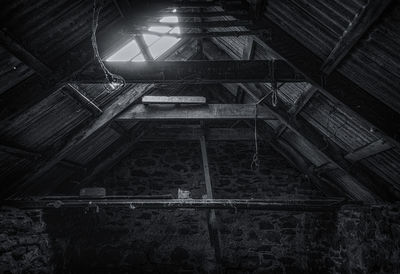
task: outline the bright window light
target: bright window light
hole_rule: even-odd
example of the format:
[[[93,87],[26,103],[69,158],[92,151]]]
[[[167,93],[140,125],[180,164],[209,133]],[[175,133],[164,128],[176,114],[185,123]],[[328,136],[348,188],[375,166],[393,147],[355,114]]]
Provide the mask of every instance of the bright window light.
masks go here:
[[[180,38],[173,37],[169,36],[161,36],[149,34],[144,34],[143,38],[153,58],[156,59],[164,53],[178,42],[180,41]],[[105,61],[128,61],[139,62],[146,61],[140,50],[135,40],[134,39],[121,48],[107,59]],[[174,34],[180,34],[180,27],[175,27],[173,28],[165,26],[151,26],[147,29],[150,31],[165,34],[169,33]],[[158,22],[165,23],[178,23],[178,16],[168,16],[163,18]],[[172,11],[176,13],[176,8]]]

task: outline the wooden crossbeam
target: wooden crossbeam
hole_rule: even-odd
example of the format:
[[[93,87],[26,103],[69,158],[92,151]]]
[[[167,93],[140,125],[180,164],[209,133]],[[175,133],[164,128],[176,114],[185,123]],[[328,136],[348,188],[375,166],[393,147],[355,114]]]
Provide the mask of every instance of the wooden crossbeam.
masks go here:
[[[217,21],[195,22],[161,22],[151,20],[153,21],[148,21],[144,23],[134,23],[130,25],[130,29],[124,30],[129,33],[130,30],[135,31],[149,28],[150,27],[166,27],[173,28],[177,27],[182,28],[201,28],[205,29],[214,28],[240,27],[245,27],[249,29],[256,29],[252,22],[248,20],[231,20]]]
[[[390,149],[394,147],[389,143],[382,139],[380,139],[378,140],[358,149],[352,152],[351,152],[344,156],[345,158],[346,159],[352,162],[356,162],[361,160],[372,156]]]
[[[373,23],[377,21],[388,6],[392,1],[388,0],[375,1],[371,0],[362,6],[361,11],[357,14],[344,32],[340,39],[335,46],[325,61],[322,66],[322,71],[327,74],[330,74],[337,66],[347,55],[351,50],[354,46],[370,27]]]
[[[209,61],[203,60],[191,61],[159,61],[137,62],[114,61],[105,62],[110,71],[123,77],[127,83],[174,83],[201,84],[224,83],[253,82],[271,82],[273,72],[276,82],[293,82],[304,81],[304,78],[296,72],[282,60],[277,60],[273,61],[269,60],[229,60]],[[104,75],[96,65],[88,68],[82,73],[71,80],[72,82],[89,84],[98,83],[104,83]],[[275,70],[270,69],[273,65]]]
[[[203,133],[203,129],[197,128],[183,127],[185,128],[167,128],[169,129],[162,128],[158,128],[154,129],[151,133],[143,136],[141,140],[146,141],[194,141],[198,140]],[[207,128],[206,134],[207,140],[214,141],[249,141],[254,140],[254,133],[251,129],[247,128]]]
[[[206,102],[206,98],[202,96],[143,96],[142,99],[142,103],[145,104],[205,104]]]
[[[308,200],[303,200],[251,199],[150,199],[138,199],[115,196],[111,198],[106,197],[102,198],[94,198],[85,199],[81,197],[59,197],[53,198],[50,196],[38,197],[31,199],[6,200],[4,204],[20,208],[29,209],[52,208],[89,207],[93,206],[106,207],[134,207],[139,209],[144,208],[170,209],[185,208],[210,209],[229,209],[252,210],[292,211],[302,212],[307,211],[330,211],[335,210],[346,204],[356,204],[355,202],[351,202],[340,199]]]
[[[317,88],[311,85],[310,84],[291,108],[290,108],[288,112],[293,116],[291,117],[296,117],[299,112],[305,107],[314,95],[318,90]]]
[[[270,39],[270,32],[266,30],[254,30],[232,31],[224,31],[202,32],[182,32],[178,34],[176,33],[162,33],[153,31],[145,30],[131,30],[123,32],[129,35],[138,35],[145,34],[154,35],[162,37],[165,36],[179,38],[185,38],[198,39],[214,37],[230,37],[249,36],[256,35],[254,36],[266,37],[266,39]]]
[[[94,115],[96,117],[100,116],[103,112],[98,106],[83,94],[80,90],[78,86],[71,84],[67,84],[65,88],[64,87],[63,92],[75,100],[81,105]]]
[[[255,115],[256,109],[254,104],[212,104],[174,107],[167,106],[167,107],[136,104],[119,116],[116,120],[121,122],[125,120],[143,120],[141,121],[152,120],[221,120],[254,119]],[[266,107],[257,107],[257,118],[265,120],[277,120]]]

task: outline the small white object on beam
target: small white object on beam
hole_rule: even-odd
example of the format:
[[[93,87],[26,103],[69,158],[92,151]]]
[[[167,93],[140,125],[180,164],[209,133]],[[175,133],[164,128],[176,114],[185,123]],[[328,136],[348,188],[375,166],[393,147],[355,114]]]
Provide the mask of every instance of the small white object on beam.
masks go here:
[[[142,103],[145,104],[205,104],[206,102],[206,98],[202,96],[143,96],[142,99]]]

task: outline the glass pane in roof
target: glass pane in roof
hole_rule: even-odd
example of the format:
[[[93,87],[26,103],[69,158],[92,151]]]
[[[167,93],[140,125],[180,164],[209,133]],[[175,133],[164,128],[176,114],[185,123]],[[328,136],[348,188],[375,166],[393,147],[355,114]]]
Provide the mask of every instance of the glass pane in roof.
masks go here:
[[[180,34],[181,32],[180,33],[180,28],[178,27],[173,28],[170,32],[172,34]]]
[[[148,46],[152,44],[160,38],[160,37],[156,35],[144,34],[143,33],[143,37],[145,42]]]
[[[150,26],[148,30],[151,31],[161,33],[168,33],[166,32],[170,31],[171,28],[170,27],[162,26],[152,26],[151,28]]]
[[[141,54],[139,55],[137,55],[134,59],[133,57],[132,62],[140,62],[145,61],[145,59],[143,55]]]
[[[159,40],[149,47],[150,52],[154,59],[158,58],[161,55],[165,52],[180,40],[179,38],[164,36]]]
[[[140,50],[135,40],[133,40],[131,41],[119,50],[108,58],[107,57],[106,61],[128,61],[135,57],[136,55],[140,54]]]
[[[169,16],[167,17],[163,17],[160,21],[160,22],[167,23],[177,23],[178,21],[178,17],[176,16]]]

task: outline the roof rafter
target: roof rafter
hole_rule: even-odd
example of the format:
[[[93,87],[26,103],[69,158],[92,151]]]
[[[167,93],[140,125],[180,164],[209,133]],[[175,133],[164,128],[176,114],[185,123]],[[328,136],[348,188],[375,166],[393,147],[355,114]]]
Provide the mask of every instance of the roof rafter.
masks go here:
[[[362,6],[361,10],[350,23],[348,27],[344,32],[342,36],[324,62],[321,69],[324,73],[329,74],[334,70],[337,66],[346,56],[351,50],[354,46],[365,33],[371,25],[379,19],[381,15],[386,9],[388,5],[393,1],[391,0],[385,0],[377,1],[369,0],[366,4]]]
[[[287,113],[278,108],[274,108],[264,103],[263,106],[267,106],[269,109],[281,123],[288,127],[293,134],[288,135],[294,138],[290,144],[299,144],[298,149],[301,154],[305,150],[309,150],[305,156],[317,167],[324,166],[328,166],[330,170],[339,170],[342,176],[342,177],[335,181],[341,189],[343,189],[349,196],[353,198],[373,202],[377,197],[372,193],[353,177],[349,175],[347,171],[316,147],[308,138],[309,136],[302,133],[292,121]],[[264,96],[259,94],[260,92],[255,90],[252,85],[244,84],[239,84],[248,94],[247,102],[256,102]],[[215,45],[210,44],[205,48],[209,51],[205,51],[207,58],[214,59],[222,58],[226,59],[230,57],[226,53],[225,55],[220,51],[217,55],[216,53],[218,50]],[[213,50],[209,49],[213,48]]]
[[[269,50],[271,49],[284,58],[294,68],[303,73],[309,83],[317,87],[320,92],[327,96],[331,97],[345,105],[347,109],[351,110],[361,123],[376,131],[385,133],[387,141],[392,143],[396,146],[400,147],[396,139],[399,134],[400,114],[391,109],[341,74],[336,70],[326,77],[321,70],[322,62],[317,56],[279,26],[264,16],[257,24],[271,31],[273,39],[267,40],[262,37],[256,38],[256,41]],[[349,102],[357,102],[355,105]]]

